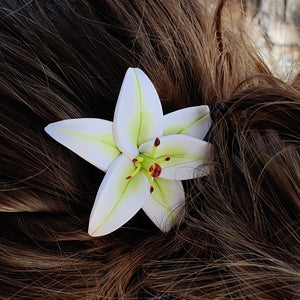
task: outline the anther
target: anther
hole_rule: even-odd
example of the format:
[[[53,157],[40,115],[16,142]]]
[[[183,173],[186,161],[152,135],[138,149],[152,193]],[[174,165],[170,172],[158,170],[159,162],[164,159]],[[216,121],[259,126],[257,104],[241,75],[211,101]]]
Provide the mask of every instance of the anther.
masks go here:
[[[133,177],[130,175],[128,176],[124,179],[128,180]]]
[[[133,164],[134,163],[138,162],[138,160],[139,159],[135,158],[133,159],[132,160]]]
[[[153,193],[154,189],[154,187],[152,186],[150,186],[150,193]]]
[[[160,139],[157,137],[154,142],[154,146],[156,147],[160,145]]]

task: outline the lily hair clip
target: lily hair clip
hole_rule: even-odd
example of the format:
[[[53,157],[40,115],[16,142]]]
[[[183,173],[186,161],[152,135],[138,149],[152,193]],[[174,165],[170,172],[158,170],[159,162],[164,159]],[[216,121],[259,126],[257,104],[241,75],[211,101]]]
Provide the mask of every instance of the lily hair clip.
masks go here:
[[[116,230],[132,218],[141,208],[161,231],[166,232],[173,227],[184,210],[185,196],[184,189],[181,181],[203,176],[209,174],[209,168],[206,164],[209,160],[212,145],[202,140],[206,135],[211,125],[210,112],[208,106],[189,107],[164,115],[163,114],[160,100],[154,86],[144,72],[137,68],[129,68],[126,73],[121,88],[115,110],[113,122],[107,120],[92,118],[69,119],[49,124],[45,130],[51,137],[106,173],[98,191],[90,217],[88,233],[92,236],[100,236],[108,234]]]

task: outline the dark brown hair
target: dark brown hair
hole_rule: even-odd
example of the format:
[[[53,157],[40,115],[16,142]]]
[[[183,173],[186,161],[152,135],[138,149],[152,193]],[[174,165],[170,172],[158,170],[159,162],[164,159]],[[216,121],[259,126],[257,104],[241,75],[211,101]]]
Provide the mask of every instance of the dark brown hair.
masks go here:
[[[163,299],[295,299],[300,293],[300,217],[299,186],[300,178],[299,134],[300,74],[293,83],[285,83],[273,77],[249,41],[242,28],[222,22],[225,2],[221,0],[214,9],[211,1],[185,0],[147,0],[49,1],[1,0],[0,154],[0,271],[0,299],[144,299],[151,296],[158,296]],[[103,173],[60,145],[44,133],[43,128],[49,123],[69,118],[94,117],[112,120],[115,105],[122,79],[128,67],[140,67],[150,77],[160,96],[165,113],[184,107],[203,104],[225,103],[227,111],[216,110],[213,116],[214,122],[208,139],[215,146],[210,176],[186,183],[186,213],[180,224],[169,233],[161,233],[141,212],[119,230],[107,236],[92,239],[87,233],[88,219]]]

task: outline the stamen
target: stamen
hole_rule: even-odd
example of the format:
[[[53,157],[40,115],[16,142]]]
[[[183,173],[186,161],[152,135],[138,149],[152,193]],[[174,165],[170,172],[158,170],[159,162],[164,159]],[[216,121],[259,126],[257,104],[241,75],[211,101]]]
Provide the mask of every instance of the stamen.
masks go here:
[[[153,179],[149,173],[144,169],[142,169],[142,171],[147,178],[149,182],[150,188],[150,192],[151,194],[154,190],[153,184],[151,183],[153,183]]]
[[[154,158],[157,148],[160,144],[160,139],[157,137],[154,142],[151,154],[150,155],[151,158]]]
[[[160,164],[166,161],[170,161],[171,158],[170,157],[166,157],[161,160],[157,161],[158,164]]]
[[[144,161],[144,158],[143,158],[139,156],[137,157],[132,159],[132,162],[135,163]]]
[[[138,174],[138,173],[141,169],[142,168],[142,164],[141,163],[137,163],[136,166],[136,167],[135,171],[125,178],[127,180],[133,177]]]

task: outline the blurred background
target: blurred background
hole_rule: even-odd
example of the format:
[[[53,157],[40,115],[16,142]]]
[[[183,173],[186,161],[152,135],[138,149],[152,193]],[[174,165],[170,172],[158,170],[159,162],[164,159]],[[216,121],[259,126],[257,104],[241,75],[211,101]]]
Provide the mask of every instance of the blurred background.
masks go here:
[[[230,19],[235,22],[246,21],[247,25],[246,29],[248,34],[259,47],[266,62],[275,74],[282,79],[287,81],[293,78],[295,74],[300,71],[300,0],[229,0],[227,5]]]

